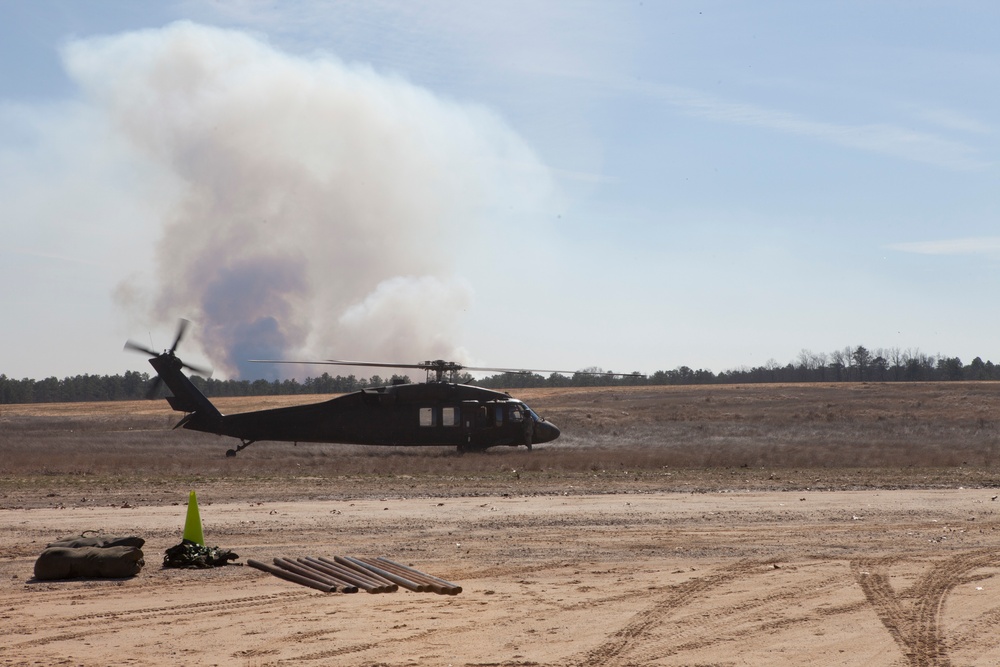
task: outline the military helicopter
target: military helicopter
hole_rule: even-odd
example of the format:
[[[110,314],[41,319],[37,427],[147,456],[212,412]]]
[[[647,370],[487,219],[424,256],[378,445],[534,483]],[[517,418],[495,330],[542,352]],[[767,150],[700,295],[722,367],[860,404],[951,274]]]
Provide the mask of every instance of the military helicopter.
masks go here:
[[[230,458],[257,441],[272,441],[400,446],[456,446],[459,452],[483,451],[494,446],[525,446],[529,451],[534,444],[553,441],[561,435],[558,427],[539,416],[523,402],[506,393],[455,382],[455,374],[461,370],[525,373],[562,373],[567,371],[538,371],[464,366],[454,362],[439,360],[410,364],[332,360],[309,362],[254,360],[260,363],[313,363],[334,365],[421,369],[427,371],[427,381],[423,383],[402,383],[363,389],[317,403],[224,415],[197,388],[182,371],[186,369],[202,375],[205,371],[182,361],[175,353],[189,323],[182,320],[172,347],[159,353],[129,339],[124,348],[150,355],[149,362],[158,375],[150,394],[154,394],[162,381],[174,394],[166,399],[174,410],[186,413],[175,427],[237,438],[241,443],[225,453]]]

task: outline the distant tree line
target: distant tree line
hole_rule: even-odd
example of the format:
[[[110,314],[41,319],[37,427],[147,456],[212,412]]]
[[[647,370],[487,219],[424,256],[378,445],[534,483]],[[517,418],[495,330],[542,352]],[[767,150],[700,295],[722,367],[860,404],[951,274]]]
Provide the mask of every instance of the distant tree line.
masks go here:
[[[815,353],[802,349],[796,361],[781,365],[773,359],[758,367],[745,367],[714,373],[709,370],[681,366],[672,370],[659,370],[648,376],[603,374],[576,374],[571,377],[553,374],[546,378],[537,374],[505,373],[477,381],[478,385],[495,388],[509,388],[593,386],[668,385],[830,382],[901,382],[979,380],[1000,380],[1000,367],[977,357],[967,366],[957,357],[925,355],[918,350],[904,350],[896,348],[869,350],[862,345],[826,353]],[[585,369],[591,373],[601,369]]]
[[[0,404],[134,400],[165,397],[170,391],[161,383],[156,387],[150,373],[127,371],[124,375],[81,375],[59,379],[52,377],[41,380],[26,379],[16,380],[0,373]],[[191,376],[192,382],[201,392],[210,397],[345,393],[364,388],[409,381],[407,376],[394,375],[386,378],[375,375],[367,379],[357,378],[353,375],[332,377],[326,373],[321,376],[300,382],[295,379],[279,380],[217,380]]]
[[[782,365],[772,360],[759,367],[743,367],[718,373],[702,369],[694,370],[686,366],[647,375],[610,373],[594,366],[570,376],[552,373],[548,377],[535,373],[502,373],[477,380],[467,373],[456,376],[455,381],[496,389],[551,387],[775,383],[822,382],[894,382],[1000,380],[1000,367],[978,357],[966,365],[957,357],[927,355],[915,350],[892,348],[868,349],[861,345],[827,353],[814,353],[802,349],[796,361]],[[0,404],[26,403],[133,400],[166,396],[169,391],[161,384],[154,395],[150,396],[153,379],[148,373],[128,371],[123,375],[82,375],[60,379],[52,377],[41,380],[15,380],[0,373]],[[403,374],[385,378],[375,375],[367,379],[325,373],[317,378],[276,380],[215,380],[192,376],[192,381],[205,395],[211,397],[347,393],[364,388],[411,381]]]

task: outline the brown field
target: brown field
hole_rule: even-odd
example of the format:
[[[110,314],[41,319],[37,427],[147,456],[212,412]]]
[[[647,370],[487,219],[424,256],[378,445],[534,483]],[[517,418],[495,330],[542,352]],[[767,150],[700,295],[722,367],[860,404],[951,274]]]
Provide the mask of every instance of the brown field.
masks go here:
[[[895,384],[845,384],[523,390],[511,392],[562,428],[563,438],[530,451],[505,449],[463,456],[448,448],[413,449],[256,443],[232,460],[224,456],[232,441],[171,428],[178,418],[163,402],[0,406],[0,665],[281,665],[1000,665],[1000,642],[991,633],[1000,616],[1000,502],[996,488],[1000,483],[1000,385],[985,383]],[[160,569],[164,550],[180,541],[188,490],[198,491],[207,541],[262,561],[278,556],[386,555],[464,585],[459,597],[411,593],[342,595],[318,593],[242,566],[194,572]],[[85,530],[144,536],[147,567],[134,579],[37,582],[31,578],[34,559],[49,540]],[[223,413],[304,402],[321,396],[218,400]]]

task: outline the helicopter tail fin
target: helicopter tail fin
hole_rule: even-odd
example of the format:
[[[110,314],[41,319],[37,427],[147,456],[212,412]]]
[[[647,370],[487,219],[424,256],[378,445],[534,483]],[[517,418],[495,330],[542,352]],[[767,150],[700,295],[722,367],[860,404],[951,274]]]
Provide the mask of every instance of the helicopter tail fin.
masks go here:
[[[223,415],[216,407],[192,382],[182,371],[182,363],[173,355],[160,355],[149,360],[158,376],[173,394],[166,399],[174,411],[189,413],[183,424],[187,429],[214,431],[215,425],[221,422]]]

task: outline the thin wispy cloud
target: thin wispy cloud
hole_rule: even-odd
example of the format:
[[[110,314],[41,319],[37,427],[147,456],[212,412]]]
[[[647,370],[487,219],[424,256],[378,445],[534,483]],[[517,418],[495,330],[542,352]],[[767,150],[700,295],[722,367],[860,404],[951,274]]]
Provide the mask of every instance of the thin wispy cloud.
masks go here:
[[[48,252],[35,251],[18,248],[12,248],[8,249],[11,254],[42,259],[97,267],[102,266],[101,263],[88,259]]]
[[[933,109],[923,109],[917,112],[917,117],[946,129],[974,134],[987,135],[992,135],[996,133],[995,128],[988,124],[959,111],[952,109],[935,108]]]
[[[930,255],[983,255],[1000,256],[1000,237],[972,237],[968,238],[949,239],[932,241],[899,243],[890,245],[889,249],[901,252]]]
[[[965,143],[941,137],[937,135],[887,123],[875,123],[854,125],[813,120],[794,113],[741,102],[734,102],[684,87],[648,83],[635,85],[635,91],[661,100],[690,116],[727,124],[759,127],[783,133],[804,136],[837,145],[957,170],[981,170],[990,167],[992,163],[982,158],[978,149]]]

